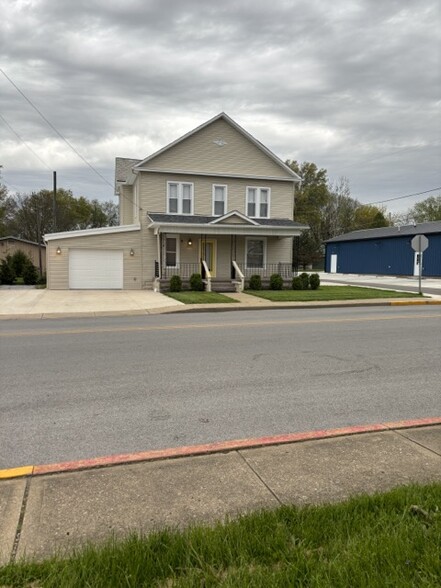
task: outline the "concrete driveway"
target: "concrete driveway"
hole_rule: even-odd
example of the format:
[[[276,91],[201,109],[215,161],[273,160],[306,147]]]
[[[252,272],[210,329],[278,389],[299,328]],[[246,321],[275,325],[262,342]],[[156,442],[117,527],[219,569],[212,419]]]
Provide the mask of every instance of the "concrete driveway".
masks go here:
[[[55,317],[61,315],[66,316],[73,315],[78,316],[115,314],[120,312],[124,314],[134,314],[153,313],[159,309],[176,306],[182,306],[181,302],[176,301],[160,293],[146,290],[113,290],[54,290],[27,288],[8,288],[0,287],[0,318],[15,318],[35,316]]]

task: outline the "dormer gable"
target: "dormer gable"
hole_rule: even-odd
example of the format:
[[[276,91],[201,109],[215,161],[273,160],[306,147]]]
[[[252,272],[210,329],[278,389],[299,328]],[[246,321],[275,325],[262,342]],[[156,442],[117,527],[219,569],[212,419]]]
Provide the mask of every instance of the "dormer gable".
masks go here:
[[[211,221],[209,224],[238,224],[255,225],[259,225],[256,221],[250,218],[236,210],[233,210]]]
[[[264,178],[284,179],[299,183],[300,177],[294,172],[280,159],[226,114],[222,112],[205,123],[146,158],[134,166],[134,171],[155,171],[212,175],[257,176]]]

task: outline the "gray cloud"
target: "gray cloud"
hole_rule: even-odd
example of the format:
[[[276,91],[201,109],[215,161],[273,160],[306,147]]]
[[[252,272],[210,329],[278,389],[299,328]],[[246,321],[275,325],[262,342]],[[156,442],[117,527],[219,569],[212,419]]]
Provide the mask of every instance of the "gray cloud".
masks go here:
[[[186,0],[78,0],[74,3],[67,0],[0,0],[0,50],[2,67],[60,131],[111,181],[114,156],[144,157],[223,109],[281,157],[310,160],[327,169],[332,179],[346,174],[350,181],[353,195],[366,202],[441,186],[440,165],[440,12],[436,0],[403,0],[306,1]],[[111,197],[111,190],[88,169],[35,113],[4,77],[0,75],[0,95],[3,116],[46,162],[66,178],[66,186],[90,197]],[[39,189],[48,176],[41,173],[42,166],[0,122],[1,156],[5,180],[23,189]],[[393,206],[406,208],[412,200]]]

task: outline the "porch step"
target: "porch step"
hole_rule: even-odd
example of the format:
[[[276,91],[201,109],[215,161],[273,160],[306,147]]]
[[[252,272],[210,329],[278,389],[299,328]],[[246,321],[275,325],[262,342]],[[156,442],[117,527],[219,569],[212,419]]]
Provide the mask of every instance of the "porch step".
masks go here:
[[[220,280],[212,279],[211,282],[211,287],[212,291],[217,292],[234,292],[236,291],[235,284],[230,280]]]

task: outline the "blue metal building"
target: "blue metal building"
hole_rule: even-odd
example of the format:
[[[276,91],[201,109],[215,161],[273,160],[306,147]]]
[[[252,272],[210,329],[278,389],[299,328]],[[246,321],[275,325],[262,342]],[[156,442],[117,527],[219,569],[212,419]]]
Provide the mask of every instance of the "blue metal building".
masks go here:
[[[403,275],[410,276],[419,274],[419,256],[412,250],[411,241],[415,235],[423,234],[429,239],[429,247],[422,255],[422,276],[441,276],[441,220],[413,225],[397,227],[389,227],[356,231],[335,237],[326,242],[326,252],[325,271],[331,273],[346,273],[392,275]]]

